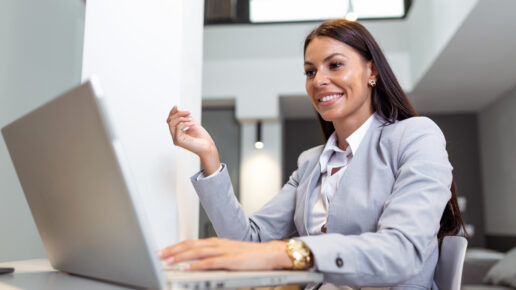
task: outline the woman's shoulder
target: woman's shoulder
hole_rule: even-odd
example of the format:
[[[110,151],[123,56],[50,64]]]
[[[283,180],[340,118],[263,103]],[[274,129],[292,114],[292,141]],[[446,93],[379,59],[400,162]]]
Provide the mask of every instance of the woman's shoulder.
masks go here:
[[[424,152],[437,156],[441,156],[446,149],[446,140],[444,135],[436,123],[427,117],[411,117],[385,126],[382,133],[381,143],[394,150],[393,152],[397,152],[394,156],[400,156],[400,154],[405,154],[409,152]]]
[[[315,158],[316,157],[318,159],[324,148],[324,144],[323,144],[311,148],[304,151],[299,155],[298,161],[310,160]]]
[[[414,137],[420,136],[428,134],[433,134],[442,135],[442,131],[434,121],[427,117],[421,116],[412,117],[402,120],[396,122],[385,126],[384,133],[387,137],[394,138],[397,140],[401,140],[407,137],[413,136]]]
[[[324,148],[324,144],[316,146],[304,151],[299,155],[298,160],[298,169],[309,167],[309,166],[314,164],[319,161],[319,158]]]

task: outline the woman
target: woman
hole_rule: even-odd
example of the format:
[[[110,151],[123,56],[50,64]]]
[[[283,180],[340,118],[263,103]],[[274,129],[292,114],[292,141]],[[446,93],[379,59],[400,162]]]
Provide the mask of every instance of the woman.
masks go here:
[[[216,238],[178,243],[160,252],[160,257],[170,263],[199,259],[186,267],[192,270],[222,268],[240,270],[285,268],[304,269],[312,267],[325,274],[325,282],[358,287],[373,286],[394,287],[401,289],[430,289],[433,285],[433,276],[438,256],[438,245],[444,236],[457,234],[463,225],[452,184],[452,170],[445,148],[445,140],[439,128],[430,119],[418,117],[398,83],[377,43],[361,24],[344,20],[331,20],[322,24],[307,36],[304,48],[306,90],[319,117],[327,140],[326,144],[303,152],[298,159],[298,166],[280,192],[260,210],[247,219],[233,194],[225,165],[221,165],[216,147],[208,133],[187,112],[173,108],[167,120],[175,144],[193,152],[199,156],[205,170],[193,176],[192,181],[203,205],[219,236],[230,240]]]

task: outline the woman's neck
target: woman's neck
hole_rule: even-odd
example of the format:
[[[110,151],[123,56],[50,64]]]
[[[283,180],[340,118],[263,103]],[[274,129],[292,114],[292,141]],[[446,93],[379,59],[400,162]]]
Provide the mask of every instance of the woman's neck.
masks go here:
[[[364,124],[373,113],[372,109],[371,111],[366,114],[361,114],[358,116],[349,117],[341,120],[336,120],[332,122],[334,127],[338,143],[338,147],[342,149],[342,150],[346,150],[349,144],[347,143],[346,139],[358,129],[363,124]]]

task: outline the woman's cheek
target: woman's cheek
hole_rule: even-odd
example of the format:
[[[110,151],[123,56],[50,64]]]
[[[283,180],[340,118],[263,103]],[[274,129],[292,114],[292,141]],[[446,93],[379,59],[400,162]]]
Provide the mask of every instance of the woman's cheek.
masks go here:
[[[344,70],[340,76],[340,78],[342,81],[349,82],[352,78],[353,74],[352,71],[348,70],[345,71]]]

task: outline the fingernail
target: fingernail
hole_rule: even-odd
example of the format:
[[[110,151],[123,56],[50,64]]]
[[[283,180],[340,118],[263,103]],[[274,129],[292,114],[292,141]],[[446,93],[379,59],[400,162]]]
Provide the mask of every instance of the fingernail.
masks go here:
[[[160,258],[163,258],[163,250],[159,250],[157,253]]]
[[[166,260],[167,265],[168,264],[172,264],[174,261],[175,260],[174,257],[172,257]]]
[[[185,271],[189,270],[190,268],[190,264],[184,264],[180,266],[180,270]]]
[[[190,127],[186,127],[182,129],[184,130],[182,131],[186,132]]]

